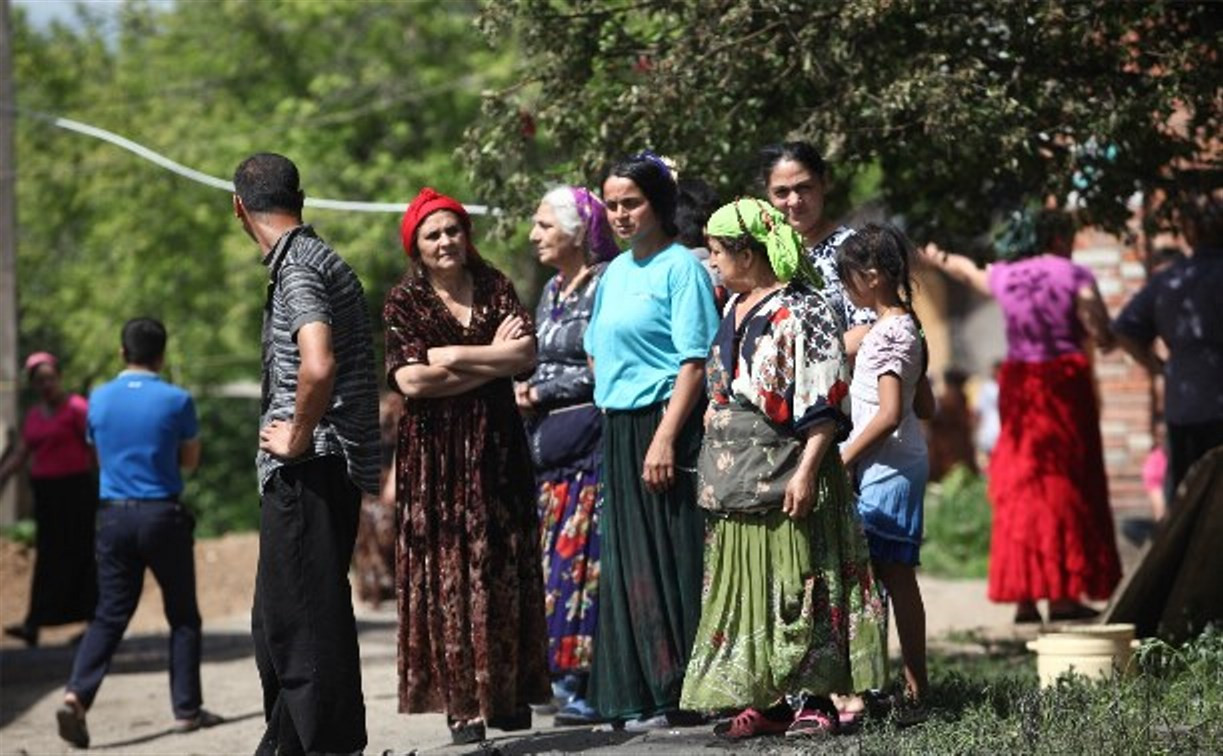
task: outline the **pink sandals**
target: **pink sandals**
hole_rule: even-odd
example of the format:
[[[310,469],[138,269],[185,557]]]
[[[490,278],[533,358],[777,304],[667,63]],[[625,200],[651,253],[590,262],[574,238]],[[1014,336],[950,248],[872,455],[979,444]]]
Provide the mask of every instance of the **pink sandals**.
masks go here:
[[[713,729],[716,736],[729,740],[739,740],[759,736],[778,735],[786,733],[791,724],[791,719],[772,719],[766,716],[759,710],[749,707],[731,719],[718,725]]]

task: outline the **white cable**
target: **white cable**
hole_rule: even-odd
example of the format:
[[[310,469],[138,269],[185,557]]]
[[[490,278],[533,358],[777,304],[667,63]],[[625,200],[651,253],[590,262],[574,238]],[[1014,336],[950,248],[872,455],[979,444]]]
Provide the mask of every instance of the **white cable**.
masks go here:
[[[19,113],[47,120],[55,126],[106,141],[131,152],[174,173],[196,182],[231,193],[235,190],[233,183],[184,166],[150,149],[119,135],[104,129],[70,119],[18,109]],[[391,203],[327,199],[307,197],[304,204],[308,207],[321,209],[364,212],[380,212],[403,213],[409,202]],[[482,205],[464,203],[464,207],[471,215],[498,215],[498,211]]]

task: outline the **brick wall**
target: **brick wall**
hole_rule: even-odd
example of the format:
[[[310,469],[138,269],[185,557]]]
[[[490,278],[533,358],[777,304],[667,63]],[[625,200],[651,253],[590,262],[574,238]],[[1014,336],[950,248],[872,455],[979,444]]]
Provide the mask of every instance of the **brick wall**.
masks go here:
[[[1102,410],[1101,427],[1111,500],[1114,509],[1145,509],[1149,507],[1141,482],[1141,466],[1151,446],[1152,383],[1147,373],[1120,350],[1107,354],[1095,353],[1095,365]],[[1143,251],[1138,243],[1128,245],[1117,237],[1092,229],[1085,229],[1077,235],[1073,259],[1093,271],[1110,315],[1115,316],[1124,304],[1142,285],[1146,278]]]

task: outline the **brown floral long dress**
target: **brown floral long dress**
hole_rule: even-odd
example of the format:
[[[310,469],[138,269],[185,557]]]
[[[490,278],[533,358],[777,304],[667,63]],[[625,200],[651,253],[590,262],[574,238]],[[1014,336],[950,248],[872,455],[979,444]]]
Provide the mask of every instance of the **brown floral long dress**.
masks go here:
[[[458,396],[422,399],[405,398],[397,454],[397,495],[400,511],[397,563],[399,621],[399,712],[445,712],[455,718],[501,718],[521,713],[527,704],[550,700],[539,531],[532,464],[509,378],[501,378]],[[427,349],[443,345],[489,345],[501,320],[512,314],[532,322],[507,278],[485,263],[473,265],[473,308],[469,327],[463,327],[451,314],[426,280],[409,273],[389,292],[384,310],[388,378],[401,366],[427,363]]]

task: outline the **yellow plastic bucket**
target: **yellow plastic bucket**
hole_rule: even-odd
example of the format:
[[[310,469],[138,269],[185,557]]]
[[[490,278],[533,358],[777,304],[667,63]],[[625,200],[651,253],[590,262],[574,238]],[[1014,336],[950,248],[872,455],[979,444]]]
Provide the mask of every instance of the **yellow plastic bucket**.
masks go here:
[[[1124,675],[1132,672],[1130,661],[1132,652],[1140,643],[1134,639],[1135,627],[1131,623],[1102,625],[1064,626],[1052,632],[1043,633],[1036,639],[1027,643],[1027,648],[1037,654],[1037,669],[1041,687],[1050,687],[1062,674],[1071,673],[1095,679],[1110,678],[1115,672]]]

